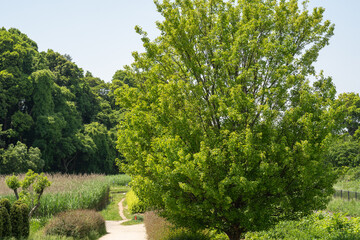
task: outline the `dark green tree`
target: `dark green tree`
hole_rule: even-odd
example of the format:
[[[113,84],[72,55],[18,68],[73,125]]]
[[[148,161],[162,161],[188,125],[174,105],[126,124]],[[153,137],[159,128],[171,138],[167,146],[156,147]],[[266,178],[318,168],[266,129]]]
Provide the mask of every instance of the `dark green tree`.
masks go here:
[[[103,125],[96,122],[86,125],[81,139],[84,146],[80,161],[77,162],[77,168],[82,172],[86,172],[86,171],[94,173],[104,172],[105,173],[115,173],[115,158],[118,157],[116,147],[115,141],[117,136],[113,134]]]
[[[44,166],[44,161],[41,157],[40,149],[31,147],[29,149],[24,143],[18,142],[16,145],[10,144],[6,150],[4,150],[0,157],[0,174],[21,173],[26,172],[29,168],[36,171],[41,170]]]
[[[28,159],[30,149],[40,149],[42,158],[45,162],[45,167],[41,159],[38,168],[48,171],[77,172],[87,172],[86,168],[82,167],[77,161],[81,162],[85,152],[97,157],[101,156],[105,161],[101,166],[99,158],[85,160],[94,161],[94,165],[105,169],[97,168],[98,172],[110,172],[107,161],[114,156],[115,143],[114,130],[118,120],[118,112],[114,111],[110,99],[110,83],[106,83],[102,80],[93,76],[88,72],[85,77],[83,70],[74,63],[69,55],[63,55],[52,50],[39,53],[35,42],[16,29],[9,29],[1,28],[0,33],[0,157],[1,172],[10,171],[23,171],[28,164],[18,168],[18,164]],[[106,130],[112,133],[106,141],[113,141],[106,145],[111,148],[97,148],[98,143],[86,132],[86,125],[98,122],[101,126],[105,126]],[[15,156],[25,149],[28,151],[25,156],[15,161]],[[12,161],[14,161],[14,167],[10,167]],[[8,159],[12,159],[9,163]]]
[[[11,29],[7,30],[1,27],[0,32],[0,122],[3,126],[4,131],[11,129],[11,118],[17,111],[26,112],[28,111],[27,104],[32,93],[32,83],[27,79],[34,69],[34,60],[38,54],[36,43],[29,39],[27,36],[16,29]],[[15,138],[2,138],[2,141],[5,141],[7,146],[7,144],[16,142]]]

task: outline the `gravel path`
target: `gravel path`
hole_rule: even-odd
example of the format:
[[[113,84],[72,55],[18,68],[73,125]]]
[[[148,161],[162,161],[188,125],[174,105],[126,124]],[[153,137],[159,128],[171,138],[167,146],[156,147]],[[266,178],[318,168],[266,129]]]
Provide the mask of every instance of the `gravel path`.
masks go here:
[[[147,239],[146,234],[146,232],[144,224],[130,225],[128,226],[124,225],[120,225],[121,223],[129,220],[124,216],[123,211],[123,206],[122,204],[124,200],[123,198],[118,205],[119,207],[119,213],[123,220],[119,221],[106,221],[106,227],[108,234],[105,235],[98,240],[145,240]]]

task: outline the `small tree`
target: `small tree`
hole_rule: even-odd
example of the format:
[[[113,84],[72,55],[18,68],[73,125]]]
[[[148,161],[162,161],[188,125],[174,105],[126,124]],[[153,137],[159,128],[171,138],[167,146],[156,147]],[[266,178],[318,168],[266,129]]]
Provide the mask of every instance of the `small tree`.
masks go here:
[[[40,205],[40,199],[45,189],[51,185],[51,183],[43,173],[39,174],[35,173],[30,169],[26,174],[25,178],[21,181],[19,181],[18,177],[14,176],[14,175],[6,178],[6,182],[7,186],[13,190],[15,195],[18,200],[22,200],[29,205],[30,209],[31,209],[28,214],[30,219],[34,213]],[[21,186],[22,190],[19,194],[17,190]]]
[[[326,206],[335,178],[331,168],[323,160],[324,145],[336,125],[334,111],[330,107],[336,92],[331,80],[320,74],[312,87],[307,78],[316,74],[313,64],[322,48],[327,45],[335,27],[323,19],[324,8],[316,8],[310,13],[306,8],[306,1],[302,10],[297,0],[166,0],[155,3],[165,21],[156,23],[162,34],[152,42],[140,27],[135,28],[142,38],[146,52],[142,54],[134,53],[135,61],[127,73],[134,79],[132,87],[124,83],[118,92],[118,101],[125,113],[120,125],[118,147],[128,164],[123,164],[122,169],[132,176],[132,186],[139,198],[149,206],[160,210],[161,214],[175,224],[194,229],[215,228],[226,233],[231,240],[239,240],[246,232],[265,229],[282,220],[298,218]]]

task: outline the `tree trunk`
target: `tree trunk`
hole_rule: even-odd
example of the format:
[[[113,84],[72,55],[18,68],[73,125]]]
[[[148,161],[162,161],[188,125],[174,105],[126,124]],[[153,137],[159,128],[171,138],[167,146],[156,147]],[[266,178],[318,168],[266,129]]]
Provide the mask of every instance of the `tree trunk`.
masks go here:
[[[237,227],[234,227],[230,230],[227,232],[226,233],[229,238],[229,240],[240,240],[243,232],[240,228],[236,226]]]
[[[19,200],[19,196],[17,190],[18,189],[13,189],[14,193],[16,197],[16,200]]]

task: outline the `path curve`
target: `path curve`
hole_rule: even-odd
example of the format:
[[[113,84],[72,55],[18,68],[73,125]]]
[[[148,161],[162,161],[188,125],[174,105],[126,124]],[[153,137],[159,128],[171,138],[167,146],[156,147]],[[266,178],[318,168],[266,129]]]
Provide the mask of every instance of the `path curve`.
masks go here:
[[[106,228],[108,233],[99,239],[100,240],[120,240],[118,239],[125,240],[147,240],[146,232],[144,224],[130,225],[121,225],[121,223],[130,220],[126,218],[126,217],[123,213],[123,201],[126,199],[122,199],[118,204],[119,208],[119,213],[121,217],[124,220],[118,221],[106,221]]]

